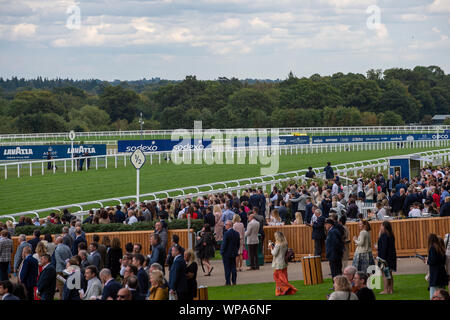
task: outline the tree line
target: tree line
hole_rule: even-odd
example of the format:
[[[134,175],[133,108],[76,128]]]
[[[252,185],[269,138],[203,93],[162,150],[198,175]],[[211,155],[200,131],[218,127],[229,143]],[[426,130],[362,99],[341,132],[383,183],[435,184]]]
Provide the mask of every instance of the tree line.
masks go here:
[[[0,133],[19,133],[75,131],[132,130],[140,129],[139,116],[142,111],[145,129],[193,128],[194,120],[203,120],[203,128],[226,128],[350,126],[401,125],[413,123],[430,124],[434,114],[450,114],[450,75],[446,75],[442,69],[436,66],[423,67],[418,66],[413,69],[392,68],[384,71],[371,69],[365,75],[352,73],[336,73],[330,76],[315,75],[300,78],[291,73],[283,80],[243,80],[221,77],[216,80],[205,81],[197,80],[195,76],[187,76],[183,81],[172,81],[156,78],[133,81],[116,81],[53,79],[0,79]]]

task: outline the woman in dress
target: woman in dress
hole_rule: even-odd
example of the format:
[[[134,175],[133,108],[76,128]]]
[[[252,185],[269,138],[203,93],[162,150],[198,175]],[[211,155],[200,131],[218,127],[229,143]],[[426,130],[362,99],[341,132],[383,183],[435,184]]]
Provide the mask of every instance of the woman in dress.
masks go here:
[[[283,223],[281,218],[277,209],[274,209],[271,214],[269,219],[267,219],[267,224],[273,226],[279,225],[283,225],[285,223]]]
[[[196,281],[198,266],[196,262],[195,261],[195,255],[194,251],[190,249],[191,250],[186,250],[184,254],[184,258],[186,262],[186,269],[187,287],[186,300],[193,300],[197,295],[197,281]]]
[[[222,211],[220,205],[217,200],[216,203],[214,206],[213,212],[215,219],[214,233],[216,242],[221,242],[223,238],[223,230],[224,224],[221,218],[222,218]]]
[[[211,265],[209,260],[215,256],[215,241],[210,225],[206,223],[203,227],[202,231],[200,233],[199,237],[197,237],[197,241],[198,241],[196,246],[197,256],[200,261],[202,265],[206,265],[207,269],[205,276],[210,276],[214,266]]]
[[[342,266],[344,270],[347,267],[349,259],[349,252],[350,248],[349,248],[351,240],[350,241],[349,235],[350,235],[348,227],[346,225],[347,216],[343,215],[339,218],[339,222],[342,226],[344,231],[343,239],[344,247],[342,262]]]
[[[360,233],[358,237],[355,236],[353,239],[356,245],[356,249],[354,254],[353,265],[359,271],[363,272],[367,272],[367,268],[371,265],[374,265],[374,261],[372,251],[370,230],[371,230],[369,222],[366,220],[360,220],[359,225]]]
[[[115,278],[119,276],[121,267],[121,263],[120,260],[121,260],[123,256],[120,239],[116,237],[114,237],[111,244],[111,247],[107,249],[106,262],[106,267],[110,269],[112,277]]]
[[[428,280],[429,282],[430,300],[433,296],[435,291],[440,288],[445,289],[445,287],[448,283],[448,278],[447,273],[445,268],[446,262],[446,250],[444,240],[435,234],[430,234],[428,238],[428,247],[429,245],[428,257],[425,261],[429,266],[429,276]]]
[[[239,248],[238,255],[236,258],[236,267],[238,271],[242,271],[242,264],[243,260],[242,256],[244,248],[245,230],[244,225],[241,221],[241,217],[237,214],[235,214],[232,219],[233,225],[233,229],[240,234],[240,244]]]
[[[285,255],[288,248],[288,244],[286,239],[283,233],[277,230],[274,235],[275,239],[275,243],[269,241],[269,245],[268,247],[273,257],[272,266],[274,270],[273,277],[276,285],[275,296],[290,295],[295,294],[298,290],[292,285],[288,282],[288,278],[287,269],[288,265],[285,260]]]
[[[382,272],[383,278],[384,290],[380,294],[393,294],[393,280],[392,271],[396,271],[397,261],[396,251],[395,244],[395,237],[393,232],[391,223],[388,221],[383,221],[380,227],[379,237],[377,245],[378,255],[379,258],[383,259],[384,263],[382,263],[383,267]]]

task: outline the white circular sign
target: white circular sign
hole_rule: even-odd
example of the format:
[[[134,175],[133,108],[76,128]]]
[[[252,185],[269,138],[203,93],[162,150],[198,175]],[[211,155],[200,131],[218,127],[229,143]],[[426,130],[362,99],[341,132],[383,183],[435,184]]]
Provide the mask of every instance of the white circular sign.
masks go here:
[[[69,132],[69,139],[73,141],[74,140],[76,136],[75,131],[74,132],[73,130]]]

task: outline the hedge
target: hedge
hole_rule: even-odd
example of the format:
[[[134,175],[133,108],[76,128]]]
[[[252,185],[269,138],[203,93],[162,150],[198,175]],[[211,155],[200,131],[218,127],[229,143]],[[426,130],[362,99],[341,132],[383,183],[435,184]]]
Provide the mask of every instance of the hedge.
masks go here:
[[[87,233],[108,232],[134,231],[145,230],[154,230],[154,224],[158,221],[153,221],[151,222],[139,222],[129,225],[117,223],[103,224],[83,224],[82,227],[83,231]],[[61,234],[63,226],[69,226],[60,224],[59,225],[39,226],[32,225],[16,227],[15,230],[15,235],[23,234],[28,235],[32,235],[35,230],[40,230],[41,234]],[[168,229],[187,229],[187,219],[181,219],[179,220],[174,220],[168,223]],[[203,219],[197,219],[195,220],[191,220],[191,227],[196,232],[202,229],[204,223]]]

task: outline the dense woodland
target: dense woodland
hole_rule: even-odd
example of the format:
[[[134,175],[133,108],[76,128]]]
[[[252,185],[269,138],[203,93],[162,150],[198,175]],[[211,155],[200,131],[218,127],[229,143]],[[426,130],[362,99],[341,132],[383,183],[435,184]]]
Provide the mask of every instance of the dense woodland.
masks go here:
[[[58,132],[72,130],[80,131],[125,130],[139,129],[139,115],[142,111],[145,120],[144,129],[192,128],[194,120],[203,120],[203,128],[289,127],[314,126],[349,126],[398,125],[414,123],[430,124],[434,114],[450,114],[450,76],[437,66],[417,66],[413,70],[405,69],[369,70],[366,75],[350,73],[337,73],[330,76],[313,75],[308,78],[299,78],[290,73],[285,80],[242,80],[221,77],[213,81],[200,81],[194,76],[187,76],[183,81],[170,81],[157,78],[123,82],[117,81],[54,79],[6,79],[0,78],[0,133]]]

